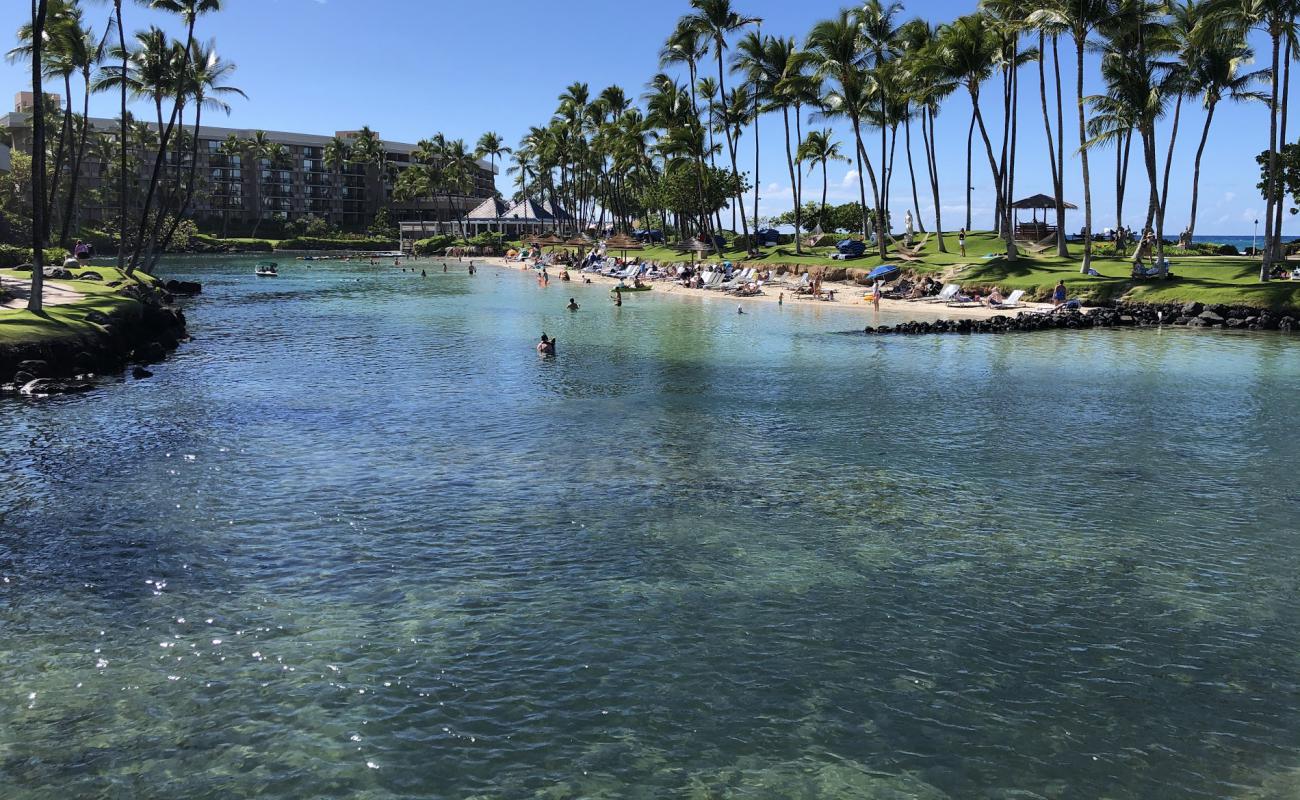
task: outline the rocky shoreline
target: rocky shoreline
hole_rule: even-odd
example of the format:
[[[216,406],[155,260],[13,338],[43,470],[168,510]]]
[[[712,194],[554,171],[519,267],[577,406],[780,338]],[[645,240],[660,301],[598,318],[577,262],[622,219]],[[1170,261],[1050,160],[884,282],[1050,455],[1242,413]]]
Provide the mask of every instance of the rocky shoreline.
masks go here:
[[[1193,302],[1184,304],[1119,303],[1113,306],[1051,313],[1022,312],[1013,317],[1000,315],[981,320],[967,319],[905,322],[894,326],[865,327],[864,333],[874,335],[900,334],[911,335],[954,333],[961,334],[992,334],[1070,329],[1177,326],[1192,328],[1213,328],[1248,331],[1300,332],[1300,312],[1274,312],[1251,307],[1212,305]]]
[[[91,310],[86,315],[88,331],[79,335],[0,345],[0,393],[14,393],[27,396],[42,396],[89,391],[103,379],[123,374],[126,368],[133,365],[132,373],[137,379],[152,376],[145,366],[161,361],[182,342],[189,340],[184,312],[175,303],[176,297],[197,295],[202,289],[197,283],[170,281],[162,287],[151,287],[140,284],[127,285],[118,291],[138,302],[113,313]]]

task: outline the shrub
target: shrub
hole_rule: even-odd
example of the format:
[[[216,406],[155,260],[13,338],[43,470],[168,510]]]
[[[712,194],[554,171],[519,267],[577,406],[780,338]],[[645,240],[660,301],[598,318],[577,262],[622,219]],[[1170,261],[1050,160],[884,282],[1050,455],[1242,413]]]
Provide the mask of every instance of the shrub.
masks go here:
[[[374,251],[391,250],[397,248],[397,242],[391,239],[373,238],[338,239],[302,236],[281,241],[277,249],[286,250],[343,250]]]
[[[32,252],[30,248],[8,245],[0,245],[0,268],[10,268],[32,262]],[[44,262],[45,266],[54,265],[60,265],[68,256],[68,252],[62,248],[47,248],[44,252]]]
[[[422,256],[442,254],[445,249],[453,245],[455,241],[454,236],[443,234],[416,241],[414,245],[414,250],[416,254]]]

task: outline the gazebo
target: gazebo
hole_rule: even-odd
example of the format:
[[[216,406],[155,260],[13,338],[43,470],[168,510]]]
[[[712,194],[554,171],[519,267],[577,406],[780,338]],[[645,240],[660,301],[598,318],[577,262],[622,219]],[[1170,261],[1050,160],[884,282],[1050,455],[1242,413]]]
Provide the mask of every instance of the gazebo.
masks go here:
[[[1021,222],[1017,216],[1014,224],[1015,238],[1037,243],[1056,236],[1057,230],[1055,226],[1048,223],[1046,211],[1050,210],[1054,211],[1057,206],[1055,198],[1044,194],[1037,194],[1017,201],[1012,204],[1013,210],[1032,210],[1033,218],[1031,222]],[[1064,209],[1077,210],[1077,206],[1068,202],[1063,202]],[[1039,222],[1037,213],[1040,209],[1045,211],[1043,220]]]
[[[624,260],[628,251],[641,250],[645,248],[640,242],[624,233],[620,233],[606,239],[604,243],[607,250],[617,250],[622,252]]]

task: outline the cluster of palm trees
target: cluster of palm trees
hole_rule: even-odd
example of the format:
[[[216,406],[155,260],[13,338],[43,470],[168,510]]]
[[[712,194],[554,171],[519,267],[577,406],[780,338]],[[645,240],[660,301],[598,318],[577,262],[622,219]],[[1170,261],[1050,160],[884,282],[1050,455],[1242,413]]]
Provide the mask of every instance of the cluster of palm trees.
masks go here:
[[[1215,110],[1224,101],[1261,100],[1272,112],[1265,263],[1280,256],[1281,198],[1276,152],[1285,140],[1286,89],[1300,0],[982,0],[977,11],[939,25],[920,19],[903,20],[901,5],[871,0],[815,24],[803,40],[762,33],[762,21],[733,8],[731,0],[689,0],[690,11],[679,19],[661,50],[661,67],[684,71],[685,83],[663,71],[648,80],[643,112],[615,85],[591,97],[586,83],[575,83],[565,91],[549,124],[531,129],[514,153],[513,172],[522,195],[563,199],[583,219],[596,208],[620,225],[649,216],[664,199],[657,188],[667,174],[693,175],[702,201],[694,208],[676,208],[683,232],[708,238],[723,228],[722,213],[705,201],[719,161],[733,178],[726,201],[744,236],[758,226],[760,123],[779,115],[780,137],[800,228],[804,177],[821,168],[824,205],[827,164],[848,157],[856,167],[863,237],[873,234],[881,257],[888,253],[895,164],[905,162],[912,212],[924,232],[918,183],[928,191],[934,230],[943,249],[937,121],[946,100],[958,93],[969,99],[965,228],[971,228],[971,171],[987,167],[993,179],[995,223],[1011,259],[1018,257],[1013,209],[1018,142],[1030,131],[1021,131],[1021,78],[1038,83],[1036,135],[1045,137],[1055,206],[1057,253],[1067,255],[1063,190],[1070,162],[1077,160],[1083,193],[1084,230],[1081,271],[1091,267],[1093,218],[1090,151],[1115,148],[1117,207],[1120,212],[1134,142],[1149,187],[1145,224],[1163,242],[1169,182],[1183,106],[1198,101],[1206,110],[1192,171],[1192,211],[1185,232],[1195,232],[1200,167]],[[1250,31],[1263,30],[1273,46],[1272,68],[1251,71]],[[1103,93],[1085,94],[1085,53],[1098,52]],[[840,121],[851,135],[842,152],[830,129],[803,130],[804,122]],[[1062,44],[1073,51],[1076,73],[1072,94],[1062,87]],[[746,133],[753,136],[753,172],[739,164],[738,143]],[[998,107],[992,122],[984,115],[990,101]],[[1067,124],[1066,102],[1076,107]]]
[[[151,270],[192,204],[197,185],[197,135],[204,110],[229,112],[228,99],[244,93],[226,82],[235,67],[218,56],[214,45],[195,38],[199,18],[221,10],[221,0],[136,0],[137,4],[178,15],[185,35],[175,39],[156,26],[128,37],[124,23],[124,0],[113,0],[102,30],[87,22],[87,12],[77,0],[31,0],[31,19],[18,30],[18,45],[7,56],[31,63],[33,91],[33,245],[39,260],[42,246],[53,238],[54,224],[59,224],[56,241],[66,246],[76,221],[82,190],[80,179],[87,152],[106,154],[105,131],[92,131],[88,121],[89,96],[96,92],[115,92],[120,98],[116,151],[118,262],[129,275],[137,269]],[[44,80],[61,81],[65,102],[61,121],[52,137],[47,129]],[[148,101],[155,113],[157,128],[146,141],[134,128],[126,106],[130,98]],[[40,310],[40,269],[35,269],[31,304],[32,310]],[[81,113],[74,111],[73,82],[80,77]],[[139,159],[153,160],[145,166],[147,181],[138,181]],[[185,133],[191,119],[193,134]]]

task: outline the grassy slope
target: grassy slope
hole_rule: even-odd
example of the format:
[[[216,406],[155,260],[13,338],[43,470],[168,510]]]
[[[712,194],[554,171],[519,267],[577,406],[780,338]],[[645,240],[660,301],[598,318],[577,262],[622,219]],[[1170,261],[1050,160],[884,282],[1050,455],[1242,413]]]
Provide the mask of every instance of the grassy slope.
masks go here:
[[[39,316],[25,310],[0,309],[0,344],[13,344],[28,341],[76,336],[96,330],[98,326],[84,319],[90,311],[95,310],[108,314],[125,309],[135,310],[140,305],[137,301],[118,293],[116,288],[106,286],[107,282],[123,279],[122,274],[114,267],[91,267],[87,269],[104,276],[104,281],[56,281],[86,295],[83,300],[70,304],[46,307]],[[0,270],[8,286],[17,281],[30,282],[30,273]],[[140,280],[152,283],[157,279],[136,274]]]
[[[1258,262],[1253,258],[1237,256],[1170,257],[1171,271],[1176,277],[1168,281],[1135,281],[1130,278],[1131,264],[1127,259],[1095,258],[1093,264],[1102,277],[1086,276],[1079,272],[1080,245],[1071,245],[1071,257],[1063,259],[1052,254],[1035,256],[1023,252],[1015,264],[1004,259],[1005,245],[991,233],[981,232],[967,236],[967,256],[963,259],[957,251],[957,235],[947,233],[944,238],[949,253],[938,253],[936,237],[931,236],[922,251],[923,263],[904,263],[891,257],[888,261],[919,274],[945,274],[971,291],[996,286],[1007,292],[1023,288],[1030,299],[1047,299],[1058,280],[1064,280],[1070,296],[1089,301],[1127,300],[1152,303],[1197,301],[1208,304],[1248,305],[1264,308],[1300,308],[1300,281],[1258,282]],[[828,248],[819,248],[816,255],[795,256],[793,245],[765,249],[763,258],[748,264],[852,267],[870,269],[883,263],[874,255],[846,262],[830,260]],[[663,246],[628,254],[665,262],[690,260],[677,251]],[[737,262],[745,258],[742,250],[727,250],[723,256]]]

